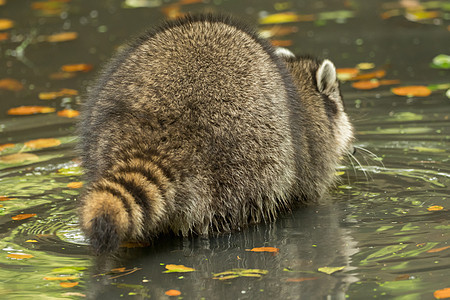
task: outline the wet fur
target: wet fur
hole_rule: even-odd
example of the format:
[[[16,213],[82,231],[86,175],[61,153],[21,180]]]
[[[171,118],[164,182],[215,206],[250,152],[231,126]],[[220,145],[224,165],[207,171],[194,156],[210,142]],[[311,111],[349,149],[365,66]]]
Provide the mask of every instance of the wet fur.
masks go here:
[[[80,208],[80,225],[97,253],[114,252],[124,240],[146,241],[161,233],[170,231],[184,235],[239,230],[249,224],[274,220],[280,212],[289,210],[297,204],[318,201],[332,183],[339,157],[347,152],[353,137],[352,129],[344,110],[332,63],[311,58],[276,53],[275,49],[252,29],[231,18],[222,16],[198,15],[171,22],[144,34],[113,58],[89,93],[79,126],[81,155],[88,182]]]

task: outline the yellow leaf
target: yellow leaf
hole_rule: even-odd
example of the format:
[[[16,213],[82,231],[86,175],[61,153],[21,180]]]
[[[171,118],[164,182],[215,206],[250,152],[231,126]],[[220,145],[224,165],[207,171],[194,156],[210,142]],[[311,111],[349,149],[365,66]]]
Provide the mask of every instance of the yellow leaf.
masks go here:
[[[61,282],[59,283],[61,287],[68,288],[74,287],[75,286],[79,284],[79,282]]]
[[[436,205],[435,206],[431,206],[426,209],[429,211],[438,211],[443,209],[444,207]]]
[[[41,138],[43,139],[38,139],[29,141],[24,143],[27,147],[34,149],[46,148],[50,147],[59,146],[61,143],[61,141],[57,139],[53,138]]]
[[[65,33],[60,33],[51,35],[47,37],[47,41],[50,42],[61,42],[73,40],[77,38],[78,37],[78,33],[74,32],[63,32]]]
[[[82,63],[84,64],[76,64],[64,65],[61,67],[62,71],[67,72],[87,72],[89,71],[94,67],[90,64],[86,64]]]
[[[75,189],[81,188],[83,185],[83,183],[81,182],[71,182],[67,184],[67,187]]]
[[[12,28],[14,26],[14,22],[12,20],[8,19],[0,19],[0,30],[6,30]]]
[[[51,281],[60,280],[74,280],[79,278],[80,277],[72,276],[53,276],[55,277],[48,276],[47,278],[47,276],[42,279]]]
[[[375,66],[375,64],[373,63],[359,63],[357,66],[358,69],[363,70],[373,69]]]
[[[35,240],[26,240],[25,242],[31,243],[35,243],[39,241]]]
[[[50,100],[55,99],[59,97],[69,96],[73,96],[78,95],[78,91],[77,90],[69,89],[61,89],[60,91],[54,92],[42,92],[38,94],[39,99],[44,100]]]
[[[165,273],[178,272],[192,272],[196,270],[193,268],[187,267],[183,265],[180,265],[168,264],[164,267],[168,270],[163,272]]]
[[[8,254],[7,257],[19,260],[33,258],[34,256],[30,254],[20,253],[10,253],[12,254]]]
[[[12,108],[7,111],[7,114],[12,115],[28,115],[40,113],[51,113],[55,111],[55,108],[48,107],[42,106],[19,106],[21,107]]]
[[[261,24],[274,24],[287,23],[296,22],[309,21],[313,21],[317,18],[316,17],[315,15],[299,15],[292,12],[283,12],[285,13],[280,13],[269,15],[260,19],[259,22]]]
[[[329,275],[336,272],[344,269],[346,267],[344,266],[340,267],[324,267],[318,268],[318,271],[321,272],[325,273]]]
[[[10,218],[12,218],[12,220],[22,220],[30,218],[36,216],[36,214],[19,214]]]
[[[39,160],[39,157],[37,155],[30,153],[17,153],[15,154],[8,155],[2,156],[0,158],[0,163],[10,164],[21,163],[27,161],[34,161]]]

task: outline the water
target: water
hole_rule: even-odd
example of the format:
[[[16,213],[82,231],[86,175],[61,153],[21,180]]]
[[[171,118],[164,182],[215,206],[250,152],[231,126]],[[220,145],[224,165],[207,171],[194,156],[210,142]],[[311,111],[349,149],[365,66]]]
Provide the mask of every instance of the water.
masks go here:
[[[55,113],[15,116],[5,113],[11,108],[23,105],[48,106],[60,111],[64,109],[79,109],[81,97],[68,95],[51,100],[40,100],[38,94],[68,88],[82,93],[106,60],[125,41],[161,19],[166,14],[191,11],[227,11],[257,25],[263,17],[277,12],[292,11],[311,21],[280,24],[281,28],[295,33],[272,38],[293,44],[288,48],[297,53],[312,53],[332,59],[339,68],[348,68],[364,62],[374,63],[376,69],[386,69],[386,79],[401,80],[400,85],[433,85],[450,83],[449,70],[429,67],[433,58],[440,54],[449,54],[449,3],[445,1],[422,1],[425,11],[432,14],[430,19],[423,19],[424,13],[404,9],[401,5],[415,5],[415,1],[227,1],[173,5],[175,1],[67,1],[39,2],[7,0],[0,8],[0,16],[15,21],[13,28],[0,31],[10,36],[0,42],[0,79],[13,78],[23,83],[23,89],[16,91],[0,90],[0,145],[13,144],[1,151],[0,176],[0,299],[51,299],[106,298],[167,299],[166,290],[178,290],[184,299],[268,299],[276,297],[287,299],[434,299],[439,291],[450,287],[449,202],[450,167],[448,145],[450,136],[449,101],[443,88],[426,97],[395,96],[390,90],[391,84],[370,90],[356,90],[349,81],[341,84],[346,105],[357,131],[357,146],[371,151],[357,150],[356,157],[361,165],[347,160],[339,171],[341,182],[331,193],[326,204],[297,210],[272,224],[263,224],[235,233],[206,239],[169,237],[157,240],[152,247],[126,249],[125,254],[114,260],[96,259],[91,255],[77,224],[76,209],[80,189],[66,186],[81,179],[81,172],[74,148],[76,141],[74,129],[75,118],[60,117]],[[83,63],[94,66],[91,72],[80,72],[67,79],[51,79],[51,74],[59,72],[62,65]],[[61,32],[77,32],[79,38],[64,42],[47,42],[47,36]],[[43,138],[59,139],[60,145],[31,149],[29,141]],[[163,273],[170,264],[195,268],[193,272]],[[279,248],[279,252],[253,252],[248,250],[262,246]],[[329,275],[317,270],[323,266],[343,269]],[[20,152],[16,162],[5,162],[5,156]],[[125,8],[127,4],[139,3],[149,7]],[[13,220],[26,213],[24,220]],[[271,27],[260,25],[261,31]]]

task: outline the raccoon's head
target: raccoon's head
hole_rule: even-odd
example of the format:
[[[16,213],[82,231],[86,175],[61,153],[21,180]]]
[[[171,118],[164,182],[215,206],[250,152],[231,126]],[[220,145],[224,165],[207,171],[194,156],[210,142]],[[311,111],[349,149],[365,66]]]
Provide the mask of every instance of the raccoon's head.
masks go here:
[[[307,118],[311,118],[312,122],[317,123],[328,124],[334,138],[333,146],[337,151],[340,156],[353,152],[352,142],[354,138],[353,132],[353,128],[344,109],[344,103],[340,92],[336,69],[333,63],[329,59],[321,60],[308,56],[297,57],[290,51],[284,48],[277,48],[274,53],[284,60],[292,76],[294,82],[298,90],[303,105],[306,106]],[[327,119],[329,120],[320,123],[318,118]]]

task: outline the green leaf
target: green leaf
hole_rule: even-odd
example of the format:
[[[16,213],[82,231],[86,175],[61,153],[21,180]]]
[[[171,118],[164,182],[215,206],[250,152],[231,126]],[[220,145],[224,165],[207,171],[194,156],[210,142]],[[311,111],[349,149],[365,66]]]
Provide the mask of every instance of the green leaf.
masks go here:
[[[325,273],[329,275],[342,270],[346,267],[344,266],[340,266],[342,267],[324,267],[318,268],[318,271],[324,273]]]
[[[441,54],[433,58],[432,62],[431,67],[435,68],[446,69],[450,69],[450,57],[449,55]]]

